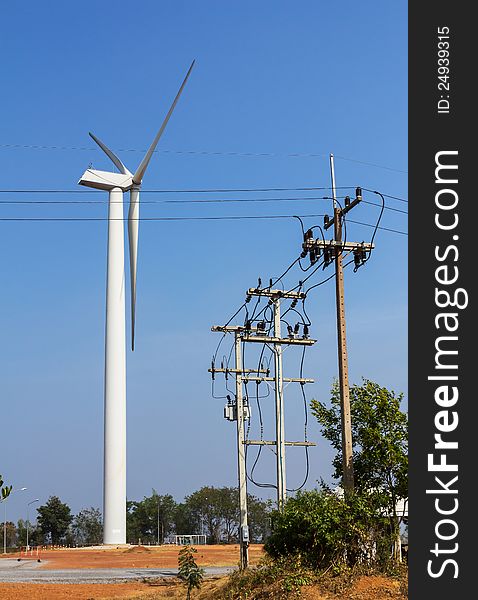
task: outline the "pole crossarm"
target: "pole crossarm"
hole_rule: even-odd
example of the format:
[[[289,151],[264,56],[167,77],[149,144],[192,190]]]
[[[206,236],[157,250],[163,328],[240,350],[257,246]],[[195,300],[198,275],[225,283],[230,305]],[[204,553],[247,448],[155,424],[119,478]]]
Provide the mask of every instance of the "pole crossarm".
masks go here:
[[[249,296],[264,296],[277,299],[277,298],[292,299],[306,299],[306,294],[302,292],[286,291],[278,289],[271,289],[267,288],[263,289],[259,288],[249,288],[246,293]]]
[[[330,248],[330,249],[337,248],[341,249],[343,251],[348,251],[361,250],[370,252],[375,246],[374,244],[361,242],[343,242],[339,240],[326,240],[309,238],[304,242],[303,246],[304,250],[309,250],[312,248],[317,248],[321,249]]]
[[[262,381],[274,381],[275,377],[247,375],[242,377],[243,381],[253,381],[257,382]],[[315,381],[314,379],[306,378],[291,378],[283,377],[282,380],[283,382],[292,383],[298,383],[305,384],[314,383]]]
[[[244,369],[239,371],[239,370],[232,368],[209,368],[207,372],[214,373],[263,373],[267,374],[271,371],[267,369]],[[243,379],[245,378],[244,376]]]
[[[285,344],[309,346],[315,344],[317,340],[306,338],[293,338],[289,337],[285,338],[272,336],[256,335],[252,336],[248,335],[251,332],[257,331],[256,327],[245,328],[244,326],[213,326],[210,330],[214,332],[233,333],[240,334],[242,341],[247,342],[281,344]],[[222,369],[222,372],[234,372],[234,369]],[[215,372],[221,372],[221,369],[214,369]],[[257,370],[249,370],[249,372],[257,372]],[[266,372],[264,369],[259,372]],[[214,370],[210,369],[208,370],[211,372]],[[247,370],[241,372],[248,372]]]
[[[242,340],[246,342],[267,343],[275,344],[294,345],[310,346],[316,343],[317,340],[309,339],[289,338],[262,336],[258,335],[256,336],[242,335]]]
[[[246,445],[272,446],[277,446],[277,441],[257,440],[245,440],[244,443]],[[286,441],[282,443],[287,446],[291,446],[310,447],[318,445],[312,442],[304,441]]]
[[[346,214],[353,208],[359,204],[362,200],[362,188],[357,186],[356,190],[356,197],[352,202],[348,196],[347,196],[345,200],[345,206],[339,208],[337,205],[335,190],[336,191],[335,179],[334,164],[334,158],[332,153],[330,156],[331,177],[332,181],[332,191],[334,212],[340,220]],[[324,229],[326,230],[334,224],[334,220],[327,220],[324,224]]]
[[[220,373],[243,374],[242,379],[244,381],[274,381],[274,377],[266,375],[271,371],[264,369],[244,369],[240,371],[236,369],[217,368],[209,368],[207,372],[214,373]],[[292,378],[284,377],[283,382],[305,384],[314,383],[316,380],[309,378]],[[266,376],[258,375],[265,372]],[[245,373],[251,374],[249,376]]]
[[[237,333],[249,331],[257,331],[257,327],[251,327],[247,328],[244,326],[212,326],[210,330],[214,332],[233,333]]]

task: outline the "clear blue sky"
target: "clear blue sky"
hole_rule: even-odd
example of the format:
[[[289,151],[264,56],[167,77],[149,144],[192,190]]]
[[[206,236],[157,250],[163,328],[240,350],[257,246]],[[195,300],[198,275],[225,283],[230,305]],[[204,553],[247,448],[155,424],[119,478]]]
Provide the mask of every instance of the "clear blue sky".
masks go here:
[[[328,153],[336,153],[337,186],[361,186],[407,199],[407,18],[405,2],[244,1],[240,3],[177,1],[71,3],[58,1],[11,3],[3,7],[2,55],[1,190],[78,190],[77,181],[91,161],[96,168],[110,169],[110,165],[88,137],[90,129],[117,151],[131,171],[135,169],[155,133],[193,57],[197,64],[145,177],[144,190],[329,186]],[[243,302],[245,289],[280,274],[300,253],[301,233],[296,219],[159,222],[140,223],[136,351],[128,354],[128,498],[140,499],[155,489],[179,499],[204,485],[236,485],[235,426],[222,418],[223,401],[212,399],[208,367],[219,337],[209,327],[225,322]],[[0,220],[1,292],[0,398],[2,423],[0,473],[16,487],[29,487],[8,499],[8,519],[25,518],[27,500],[57,495],[75,511],[102,503],[104,309],[107,223],[103,221],[21,222]],[[363,375],[399,392],[407,389],[407,236],[380,229],[375,238],[376,250],[370,262],[356,273],[345,272],[350,379],[358,383]],[[312,291],[308,303],[312,336],[320,340],[308,355],[303,375],[318,379],[307,394],[325,401],[337,372],[334,285],[332,281]],[[331,213],[329,200],[291,200],[278,202],[187,204],[144,204],[143,216],[301,215]],[[74,204],[78,200],[106,200],[106,194],[0,194],[0,217],[107,217],[106,204]],[[308,438],[319,443],[311,452],[310,488],[320,476],[330,481],[331,452],[311,418]],[[316,196],[308,192],[243,193],[187,195],[188,199],[263,198]],[[303,429],[300,399],[291,389],[286,437],[299,439]],[[288,451],[288,479],[291,486],[299,483],[305,470],[302,450]],[[407,232],[407,214],[386,209],[381,226]],[[349,218],[372,225],[377,220],[379,208],[362,203]],[[372,228],[348,223],[348,240],[369,241]],[[257,471],[262,482],[274,477],[270,451]],[[64,200],[66,205],[4,204],[10,200]],[[143,194],[145,200],[180,200],[185,194]],[[297,375],[298,361],[291,353],[285,362],[286,375]],[[293,288],[302,274],[293,269],[283,283]],[[408,204],[387,198],[387,207],[407,211]],[[310,279],[313,284],[331,273],[330,269]],[[377,203],[379,198],[367,193],[364,199]],[[249,492],[262,496],[261,490],[250,485]],[[310,219],[305,224],[321,223],[321,218]]]

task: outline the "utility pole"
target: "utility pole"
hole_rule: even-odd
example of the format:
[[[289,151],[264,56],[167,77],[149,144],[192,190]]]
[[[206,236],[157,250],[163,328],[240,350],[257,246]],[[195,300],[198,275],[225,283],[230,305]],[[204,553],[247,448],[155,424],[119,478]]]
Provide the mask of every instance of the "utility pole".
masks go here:
[[[297,378],[284,378],[282,367],[282,344],[309,346],[315,343],[315,340],[308,339],[305,334],[303,338],[293,337],[282,338],[281,329],[281,312],[280,308],[282,299],[290,299],[295,300],[302,299],[306,296],[301,292],[285,291],[268,288],[250,288],[247,292],[248,296],[268,296],[273,306],[273,337],[258,335],[254,336],[250,335],[243,337],[244,341],[265,343],[270,343],[274,350],[274,382],[275,404],[275,419],[276,439],[274,443],[276,447],[276,466],[277,500],[278,510],[282,510],[287,499],[286,476],[286,445],[302,445],[311,446],[316,444],[305,442],[285,442],[284,399],[283,386],[284,381],[291,382],[308,383],[314,381]]]
[[[240,333],[235,331],[235,358],[236,380],[236,401],[237,423],[238,475],[239,496],[240,508],[240,525],[239,529],[240,545],[240,563],[241,569],[247,568],[249,563],[248,551],[249,539],[247,503],[247,487],[246,474],[245,451],[244,441],[245,437],[245,432],[244,423],[245,419],[242,389],[242,350]]]
[[[249,563],[248,549],[249,543],[248,515],[247,510],[247,488],[245,454],[245,419],[249,416],[248,412],[249,408],[244,406],[242,388],[243,384],[242,345],[242,338],[240,333],[244,331],[244,327],[233,327],[213,327],[212,331],[233,332],[235,341],[235,394],[236,398],[234,407],[229,404],[227,408],[232,408],[232,414],[225,416],[231,420],[236,420],[237,424],[237,448],[238,470],[238,480],[240,511],[239,542],[240,542],[240,566],[241,570],[247,568]]]
[[[343,461],[343,486],[346,493],[352,492],[354,488],[353,454],[348,371],[348,361],[346,337],[346,327],[344,293],[344,287],[343,264],[342,260],[343,254],[340,244],[342,240],[342,217],[341,210],[337,206],[334,161],[334,157],[331,153],[330,161],[334,218],[335,264],[335,270],[337,325],[338,349],[339,382],[341,406],[342,445]]]
[[[330,167],[332,187],[333,213],[333,219],[329,219],[328,214],[324,218],[324,230],[334,226],[334,240],[314,239],[312,230],[308,230],[304,235],[303,250],[301,257],[305,258],[309,253],[311,264],[314,264],[323,253],[325,267],[335,261],[336,308],[338,351],[339,386],[341,409],[341,429],[343,464],[343,486],[346,494],[352,492],[354,488],[353,454],[348,371],[348,362],[346,336],[346,325],[344,291],[343,258],[343,252],[353,252],[356,269],[367,261],[367,254],[374,248],[373,244],[342,241],[342,226],[344,217],[349,211],[360,203],[362,199],[362,191],[360,187],[356,187],[356,197],[353,201],[347,196],[344,202],[344,207],[339,206],[336,197],[336,188],[334,162],[334,155],[330,154]]]
[[[276,432],[276,459],[277,481],[277,502],[279,511],[282,511],[287,498],[286,479],[285,450],[285,433],[284,414],[283,391],[282,354],[282,345],[276,342],[273,346],[274,348],[274,358],[275,374],[274,372]],[[276,296],[273,300],[274,329],[273,330],[275,338],[281,338],[280,298]]]
[[[247,511],[247,478],[245,456],[245,445],[259,445],[276,446],[277,464],[277,505],[282,511],[286,498],[285,446],[315,446],[315,443],[304,441],[285,442],[284,428],[283,383],[297,382],[301,384],[314,383],[314,379],[298,378],[287,378],[282,375],[282,344],[309,346],[316,343],[305,334],[301,339],[295,336],[282,338],[280,327],[280,298],[304,298],[304,294],[297,292],[285,292],[278,290],[251,288],[247,291],[247,296],[268,296],[274,307],[274,336],[268,336],[262,328],[250,326],[212,326],[212,331],[224,333],[233,333],[235,346],[235,368],[231,369],[222,365],[217,369],[213,363],[209,371],[214,379],[216,373],[223,373],[226,378],[232,373],[235,377],[235,404],[228,396],[228,403],[224,410],[224,417],[231,421],[237,421],[237,444],[240,511],[240,563],[241,569],[247,568],[249,562],[248,557],[249,533]],[[276,441],[245,440],[245,420],[250,418],[250,409],[243,401],[243,384],[249,381],[274,383],[275,393]],[[242,360],[242,342],[268,343],[274,347],[275,368],[274,377],[269,376],[269,369],[245,369]]]

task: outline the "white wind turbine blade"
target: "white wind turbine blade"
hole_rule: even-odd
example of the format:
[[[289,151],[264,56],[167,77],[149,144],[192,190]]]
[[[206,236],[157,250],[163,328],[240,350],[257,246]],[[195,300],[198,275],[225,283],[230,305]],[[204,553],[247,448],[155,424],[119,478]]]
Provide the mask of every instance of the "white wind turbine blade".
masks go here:
[[[190,74],[195,63],[195,60],[193,60],[178,92],[158,132],[146,154],[133,176],[133,183],[139,185],[141,184],[145,172],[158,142],[166,126],[177,103]]]
[[[131,322],[132,332],[131,337],[132,351],[134,351],[135,335],[135,318],[136,296],[137,262],[138,241],[139,223],[139,196],[140,190],[139,186],[134,186],[130,191],[130,201],[128,217],[128,232],[129,246],[130,268],[131,302]]]
[[[93,133],[89,132],[90,137],[94,140],[111,160],[121,173],[127,175],[131,175],[130,171],[129,171],[118,157],[100,140]]]
[[[139,203],[140,187],[145,172],[159,140],[172,114],[196,61],[193,61],[169,110],[159,130],[145,156],[133,176],[133,186],[130,191],[130,203],[128,217],[128,231],[130,263],[131,302],[132,344],[132,349],[134,352],[135,334],[136,285],[137,275],[137,262],[138,246],[139,224]],[[116,156],[97,140],[94,138],[119,169],[118,163],[125,169],[121,162]]]

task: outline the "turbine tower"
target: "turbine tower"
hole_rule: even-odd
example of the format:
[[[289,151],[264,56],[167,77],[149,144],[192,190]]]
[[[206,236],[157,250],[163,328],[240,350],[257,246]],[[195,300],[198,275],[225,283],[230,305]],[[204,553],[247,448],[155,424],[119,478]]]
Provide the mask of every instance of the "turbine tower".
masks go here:
[[[87,169],[78,184],[109,192],[107,270],[105,352],[104,413],[104,450],[103,543],[113,545],[126,543],[126,338],[125,293],[123,192],[130,190],[128,222],[129,256],[130,260],[132,351],[135,343],[135,321],[136,285],[140,187],[146,170],[160,138],[177,103],[194,65],[193,61],[173,102],[154,140],[134,174],[130,172],[113,152],[93,134],[89,134],[116,166],[119,173]]]

